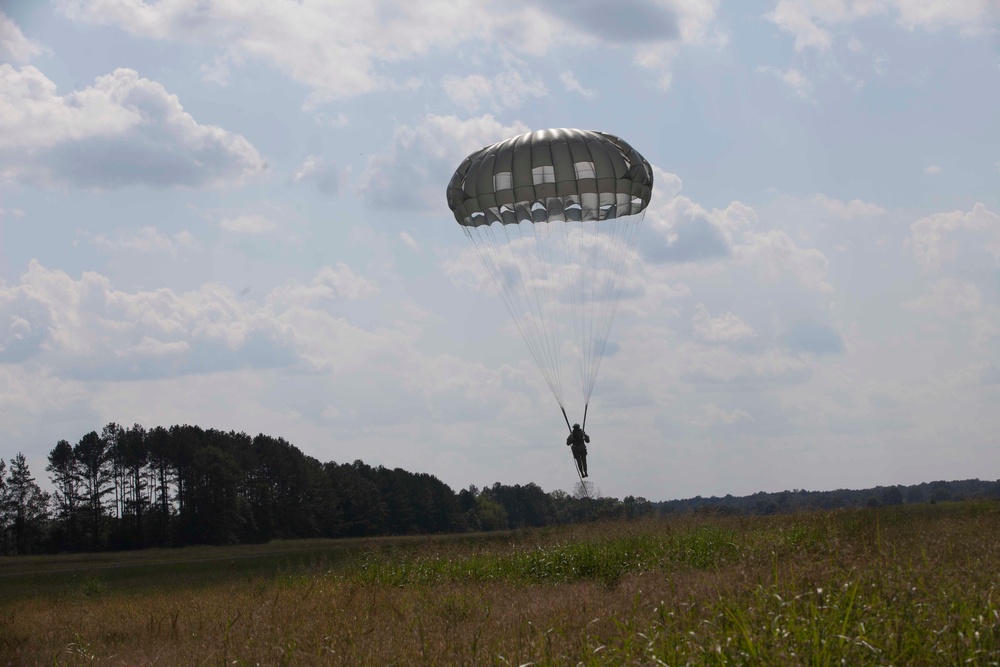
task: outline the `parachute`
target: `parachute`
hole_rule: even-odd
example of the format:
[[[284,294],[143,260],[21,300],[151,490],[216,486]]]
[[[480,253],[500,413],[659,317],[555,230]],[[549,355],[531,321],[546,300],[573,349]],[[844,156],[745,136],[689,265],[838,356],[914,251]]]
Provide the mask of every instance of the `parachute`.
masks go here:
[[[617,306],[621,299],[639,225],[652,195],[653,176],[650,164],[624,140],[607,133],[569,129],[550,129],[523,134],[477,150],[462,162],[447,187],[448,206],[479,255],[569,425],[563,382],[563,359],[575,359],[583,402],[584,424]]]

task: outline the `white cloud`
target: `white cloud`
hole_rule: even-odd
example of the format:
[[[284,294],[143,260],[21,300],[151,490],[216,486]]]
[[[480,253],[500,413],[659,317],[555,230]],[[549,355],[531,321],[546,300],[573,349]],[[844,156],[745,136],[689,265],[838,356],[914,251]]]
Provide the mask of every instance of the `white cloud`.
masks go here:
[[[809,7],[806,3],[793,0],[779,0],[774,9],[767,17],[781,29],[795,36],[795,50],[801,51],[807,48],[814,48],[820,50],[828,50],[832,44],[832,38],[829,32],[818,26],[813,19]]]
[[[529,131],[526,125],[516,122],[506,127],[489,114],[463,121],[455,116],[429,115],[424,116],[414,127],[404,125],[397,128],[387,151],[371,157],[361,177],[361,191],[366,200],[375,205],[388,208],[439,208],[443,199],[441,183],[447,183],[454,170],[466,156],[475,150],[512,136]]]
[[[238,183],[263,170],[266,166],[253,146],[245,138],[215,126],[198,124],[182,107],[177,97],[168,93],[161,84],[140,77],[134,70],[118,69],[111,74],[97,78],[93,86],[62,96],[56,93],[56,85],[35,68],[28,65],[20,70],[0,63],[0,177],[10,180],[111,188],[134,184],[201,186]]]
[[[935,30],[943,28],[957,28],[967,34],[976,34],[993,30],[991,25],[1000,22],[1000,6],[993,0],[894,0],[893,4],[898,13],[899,22],[907,28],[920,27],[929,30]]]
[[[147,253],[160,252],[176,257],[180,250],[191,250],[197,248],[197,243],[193,236],[187,231],[182,231],[170,236],[161,233],[154,226],[145,226],[135,229],[119,229],[112,235],[99,234],[89,239],[90,243],[100,249],[109,252]]]
[[[752,337],[756,334],[753,329],[737,316],[731,312],[726,312],[715,318],[711,317],[707,308],[703,303],[699,303],[692,318],[692,322],[696,335],[703,341],[713,343],[722,343],[733,342]]]
[[[823,209],[836,216],[843,219],[851,219],[859,217],[866,217],[880,215],[887,213],[885,209],[875,204],[866,202],[856,199],[845,202],[828,197],[822,194],[817,194],[812,197]]]
[[[740,409],[735,409],[729,412],[713,403],[707,403],[702,405],[702,414],[695,416],[692,420],[692,424],[696,426],[707,427],[714,424],[733,425],[742,422],[754,422],[753,418],[746,410]]]
[[[830,28],[848,25],[863,19],[888,13],[894,16],[899,24],[909,29],[922,28],[931,31],[944,28],[957,28],[968,35],[992,31],[991,25],[1000,22],[1000,9],[994,0],[777,0],[773,11],[765,15],[782,30],[794,35],[796,52],[810,48],[825,52],[833,46],[833,38]],[[852,35],[847,46],[853,52],[859,52],[860,43]]]
[[[247,214],[229,218],[224,218],[219,221],[220,228],[228,232],[244,234],[263,234],[277,229],[277,224],[269,218],[260,214]]]
[[[452,101],[470,112],[475,112],[484,107],[496,111],[520,107],[528,97],[544,97],[548,92],[541,79],[528,73],[524,63],[509,57],[507,69],[491,78],[476,74],[464,77],[446,76],[442,81],[442,85],[447,95]]]
[[[934,214],[917,220],[910,226],[911,234],[907,242],[916,260],[925,270],[934,271],[940,270],[945,263],[956,260],[962,250],[969,251],[984,249],[995,259],[1000,257],[1000,216],[990,211],[981,203],[977,203],[969,213],[957,211]]]
[[[131,33],[151,38],[217,46],[225,43],[225,55],[206,68],[207,77],[225,81],[232,63],[255,60],[263,61],[312,89],[310,105],[401,86],[389,72],[393,64],[449,49],[470,53],[469,41],[482,46],[484,56],[495,57],[499,43],[512,52],[542,55],[559,48],[587,48],[601,44],[634,50],[636,64],[652,70],[661,86],[669,85],[669,68],[680,46],[722,40],[712,32],[718,0],[634,0],[626,11],[608,12],[603,2],[579,2],[568,12],[563,2],[502,2],[498,0],[458,0],[402,3],[366,0],[343,0],[327,3],[290,3],[285,0],[212,0],[193,6],[183,3],[136,3],[131,0],[64,0],[58,6],[72,20],[117,25]]]
[[[791,276],[803,287],[808,290],[823,293],[833,292],[833,287],[826,281],[829,265],[829,261],[821,251],[815,248],[800,248],[785,231],[771,230],[764,232],[749,232],[745,234],[743,242],[733,248],[733,255],[739,261],[754,267],[768,282],[776,282],[786,276]]]
[[[273,367],[333,368],[361,364],[376,350],[408,334],[398,330],[364,331],[329,313],[324,304],[336,300],[365,298],[378,292],[377,287],[342,263],[320,269],[309,284],[292,282],[271,291],[260,304],[244,299],[225,287],[211,283],[181,294],[166,288],[132,292],[115,289],[107,277],[86,271],[78,280],[32,261],[17,285],[0,287],[0,357],[10,361],[36,360],[58,374],[70,377],[119,379],[179,375],[248,367],[262,368]]]
[[[932,284],[929,292],[904,303],[904,307],[913,310],[931,313],[942,317],[951,318],[961,315],[979,311],[984,304],[978,288],[974,283],[950,278],[943,278]]]
[[[576,93],[588,99],[592,99],[596,94],[594,90],[584,87],[578,80],[572,71],[564,71],[558,77],[567,91]]]
[[[418,243],[410,234],[405,231],[400,231],[399,236],[400,240],[406,245],[412,249],[419,252],[421,249]]]
[[[317,190],[324,194],[333,195],[338,194],[340,179],[339,174],[335,166],[326,162],[318,156],[308,156],[303,163],[292,176],[291,180],[296,183],[307,182],[313,182]]]
[[[924,171],[924,174],[931,175],[936,175],[942,173],[942,169],[938,166],[934,165],[927,166]]]
[[[785,71],[782,71],[772,66],[761,66],[756,69],[760,73],[769,75],[774,77],[786,85],[795,97],[801,100],[811,102],[815,102],[813,94],[813,86],[807,77],[799,70],[795,68],[791,68]]]
[[[36,56],[44,52],[45,48],[36,42],[24,36],[19,27],[0,10],[0,61],[16,62],[20,63],[29,61]]]

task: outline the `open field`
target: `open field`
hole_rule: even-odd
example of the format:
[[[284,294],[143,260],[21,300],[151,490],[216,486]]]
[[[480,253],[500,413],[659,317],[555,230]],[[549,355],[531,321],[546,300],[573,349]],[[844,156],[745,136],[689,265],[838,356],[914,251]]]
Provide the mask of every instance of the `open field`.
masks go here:
[[[506,534],[357,541],[308,541],[254,546],[0,560],[0,664],[467,664],[866,665],[1000,665],[1000,610],[995,598],[1000,574],[1000,504],[982,501],[769,517],[688,517],[532,530]]]

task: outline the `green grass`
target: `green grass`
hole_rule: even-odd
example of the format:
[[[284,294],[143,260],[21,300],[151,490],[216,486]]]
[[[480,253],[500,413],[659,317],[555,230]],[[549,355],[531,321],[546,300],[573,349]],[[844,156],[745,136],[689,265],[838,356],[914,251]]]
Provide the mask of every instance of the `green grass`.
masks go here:
[[[0,561],[0,587],[0,654],[15,664],[372,664],[619,665],[1000,665],[1000,612],[995,601],[1000,583],[1000,505],[984,501],[766,517],[688,517],[452,537],[282,543],[245,547],[94,556],[83,571],[74,558]]]

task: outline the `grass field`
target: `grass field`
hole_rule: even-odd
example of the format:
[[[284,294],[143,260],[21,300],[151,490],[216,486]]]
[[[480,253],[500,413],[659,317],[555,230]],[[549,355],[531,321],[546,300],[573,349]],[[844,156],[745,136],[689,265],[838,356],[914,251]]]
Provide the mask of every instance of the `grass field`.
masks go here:
[[[0,559],[0,664],[241,665],[314,664],[609,665],[1000,665],[1000,611],[996,600],[1000,569],[1000,503],[978,501],[769,517],[684,517],[465,536],[345,541],[303,541],[234,548],[205,548],[77,556]]]

